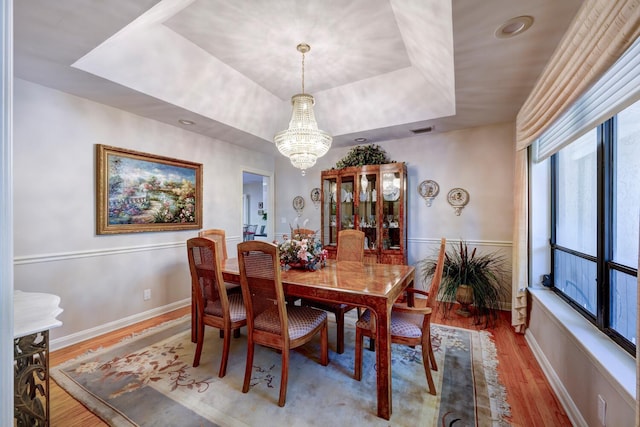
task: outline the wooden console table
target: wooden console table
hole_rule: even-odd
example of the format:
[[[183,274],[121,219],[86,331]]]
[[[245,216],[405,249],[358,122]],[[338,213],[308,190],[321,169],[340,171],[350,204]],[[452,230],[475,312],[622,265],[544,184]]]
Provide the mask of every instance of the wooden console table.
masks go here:
[[[18,426],[49,426],[49,329],[63,325],[56,317],[63,311],[59,306],[60,298],[54,294],[24,292],[18,290],[14,291],[14,420]]]

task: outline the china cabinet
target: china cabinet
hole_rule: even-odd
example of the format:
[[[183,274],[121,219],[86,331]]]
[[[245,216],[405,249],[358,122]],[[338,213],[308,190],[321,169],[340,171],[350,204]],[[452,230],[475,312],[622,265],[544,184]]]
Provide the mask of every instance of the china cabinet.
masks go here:
[[[365,233],[365,261],[389,264],[407,264],[406,245],[407,241],[406,224],[406,182],[407,176],[405,163],[392,163],[380,165],[373,165],[327,170],[321,173],[322,186],[321,191],[322,202],[321,221],[321,232],[323,247],[327,249],[329,258],[335,258],[337,247],[337,234],[342,229],[359,229]]]

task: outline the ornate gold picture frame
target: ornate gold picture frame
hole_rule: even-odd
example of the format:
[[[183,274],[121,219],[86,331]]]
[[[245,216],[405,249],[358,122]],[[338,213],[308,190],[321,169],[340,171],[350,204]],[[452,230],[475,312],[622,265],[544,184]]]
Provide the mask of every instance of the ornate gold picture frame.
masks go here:
[[[96,178],[97,234],[107,234],[202,229],[202,164],[109,146],[96,144]]]

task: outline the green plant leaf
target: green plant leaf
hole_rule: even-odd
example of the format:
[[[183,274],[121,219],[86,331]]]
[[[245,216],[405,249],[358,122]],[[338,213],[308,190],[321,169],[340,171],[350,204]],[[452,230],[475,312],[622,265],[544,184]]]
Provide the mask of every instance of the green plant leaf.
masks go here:
[[[498,252],[482,254],[477,253],[477,248],[472,249],[470,256],[466,241],[461,241],[456,245],[452,245],[445,255],[443,274],[437,298],[444,304],[445,312],[449,313],[456,299],[456,293],[460,285],[465,284],[470,286],[473,290],[474,319],[477,324],[484,319],[487,325],[489,321],[497,317],[497,312],[505,297],[503,283],[507,275],[506,261],[504,256]],[[418,264],[423,281],[427,283],[433,275],[435,271],[437,260],[437,256],[423,259]]]
[[[343,158],[336,163],[336,168],[341,169],[346,167],[372,165],[392,163],[383,149],[377,145],[357,146],[351,149],[344,158]]]

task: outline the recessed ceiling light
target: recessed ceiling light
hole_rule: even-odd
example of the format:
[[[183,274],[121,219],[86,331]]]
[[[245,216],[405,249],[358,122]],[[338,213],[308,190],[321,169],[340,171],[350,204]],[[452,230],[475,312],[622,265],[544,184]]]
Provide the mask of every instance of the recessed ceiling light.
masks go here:
[[[498,27],[495,32],[495,36],[498,38],[508,38],[513,37],[522,33],[532,26],[534,21],[533,17],[529,16],[519,16],[508,20]]]
[[[191,120],[183,119],[178,119],[179,123],[189,126],[189,125],[193,125],[196,123],[192,121]]]
[[[355,138],[354,141],[357,142],[361,143],[362,142],[366,142],[367,140],[367,138],[361,137],[357,137],[359,138]]]

